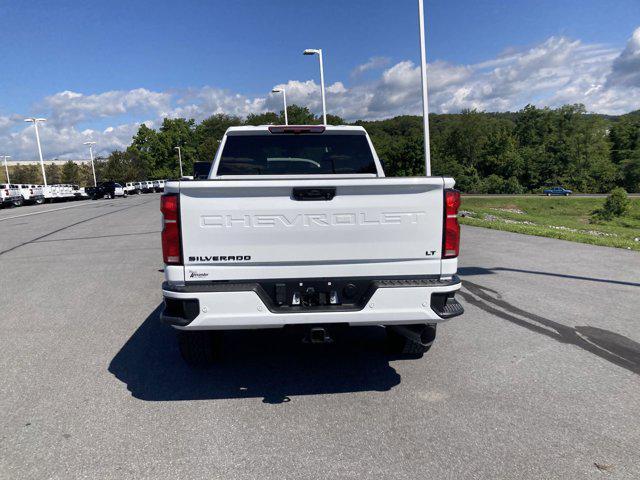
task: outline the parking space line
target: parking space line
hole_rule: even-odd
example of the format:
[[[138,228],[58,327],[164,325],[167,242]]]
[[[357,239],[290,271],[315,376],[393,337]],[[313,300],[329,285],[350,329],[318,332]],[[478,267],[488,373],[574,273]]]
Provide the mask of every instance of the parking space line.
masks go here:
[[[29,216],[53,212],[87,205],[83,201],[83,203],[75,205],[68,206],[42,211],[26,213],[24,214],[12,216],[10,217],[0,218],[0,221],[8,220],[13,219]]]
[[[103,217],[110,215],[133,208],[145,205],[154,201],[153,199],[148,201],[126,206],[119,209],[110,211],[84,219],[62,227],[55,230],[19,244],[2,251],[0,251],[0,256],[15,250],[26,245],[34,243],[42,239],[50,236],[54,234],[72,227]]]
[[[0,221],[15,219],[29,216],[42,214],[64,210],[78,207],[92,205],[90,206],[95,206],[95,203],[90,203],[86,201],[81,202],[83,203],[58,208],[41,211],[27,213],[19,215],[12,216],[10,217],[0,218]],[[115,204],[111,203],[110,206]],[[108,206],[106,205],[99,205],[102,206]]]

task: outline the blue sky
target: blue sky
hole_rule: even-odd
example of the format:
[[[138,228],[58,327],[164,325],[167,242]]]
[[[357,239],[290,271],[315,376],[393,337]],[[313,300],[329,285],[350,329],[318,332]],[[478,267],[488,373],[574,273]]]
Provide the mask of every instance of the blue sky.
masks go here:
[[[140,121],[155,125],[163,115],[204,117],[219,110],[241,115],[278,106],[277,99],[267,93],[277,84],[286,85],[292,100],[317,110],[317,61],[301,55],[302,48],[324,48],[327,86],[333,85],[328,97],[328,109],[349,118],[376,118],[418,111],[415,79],[418,57],[417,0],[296,0],[188,1],[20,2],[2,0],[0,7],[0,30],[3,40],[0,52],[0,142],[15,148],[17,156],[28,155],[31,139],[17,119],[20,115],[44,115],[52,118],[43,135],[50,137],[50,156],[74,156],[78,151],[71,143],[86,137],[97,137],[105,150],[125,145]],[[426,0],[428,60],[433,71],[433,111],[454,111],[468,107],[489,110],[519,109],[529,102],[554,105],[567,101],[583,101],[591,110],[618,113],[639,107],[634,76],[622,82],[608,75],[616,61],[627,75],[637,60],[632,35],[640,25],[640,1],[636,0]],[[538,72],[556,69],[536,82],[545,88],[529,88],[525,83],[531,72],[521,66],[525,63]],[[616,60],[627,50],[626,58]]]

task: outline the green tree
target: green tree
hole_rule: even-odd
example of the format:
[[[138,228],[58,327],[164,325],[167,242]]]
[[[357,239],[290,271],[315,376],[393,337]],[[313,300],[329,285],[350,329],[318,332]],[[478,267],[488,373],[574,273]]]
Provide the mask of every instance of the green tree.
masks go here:
[[[317,124],[321,123],[321,118],[314,115],[307,107],[303,107],[293,104],[288,106],[287,110],[288,114],[288,120],[290,125],[308,125]]]
[[[242,125],[242,120],[236,116],[231,116],[224,114],[216,114],[204,120],[195,128],[196,150],[196,161],[211,162],[222,138],[228,127]]]
[[[139,128],[137,133],[133,138],[132,144],[128,147],[127,152],[132,156],[137,157],[144,166],[144,171],[147,175],[151,176],[156,169],[167,164],[168,162],[166,147],[161,141],[156,131],[147,127],[144,123]],[[140,180],[146,180],[148,177],[137,179]]]
[[[61,168],[56,164],[52,163],[45,166],[45,172],[48,185],[62,183]]]
[[[158,136],[160,141],[165,149],[162,161],[155,165],[151,173],[153,178],[160,178],[177,177],[179,174],[179,159],[176,147],[180,147],[184,174],[189,176],[192,171],[197,152],[197,146],[195,132],[195,122],[193,119],[187,120],[183,118],[165,119],[159,131]]]
[[[80,173],[80,168],[77,164],[70,160],[63,165],[61,169],[61,182],[67,184],[81,184]]]
[[[627,193],[622,187],[617,187],[611,191],[611,193],[607,198],[602,208],[594,211],[592,214],[592,220],[598,221],[603,220],[608,220],[625,215],[630,210],[630,201]]]
[[[630,191],[636,192],[640,191],[640,110],[623,116],[611,127],[609,136],[611,144],[611,159],[619,168],[622,185]]]
[[[472,110],[454,114],[431,114],[430,119],[432,174],[454,176],[458,188],[466,192],[518,193],[539,191],[547,186],[559,184],[583,192],[598,192],[609,191],[616,186],[623,186],[632,191],[640,191],[640,112],[617,117],[607,117],[587,113],[583,105],[566,105],[557,109],[539,108],[529,105],[517,112],[489,113]],[[177,145],[181,146],[185,174],[190,174],[193,161],[211,161],[227,128],[239,125],[284,124],[284,111],[251,114],[244,120],[236,116],[216,114],[199,123],[188,119],[165,119],[157,131],[142,124],[125,153],[116,152],[95,167],[101,178],[112,177],[122,181],[177,177],[178,171]],[[366,128],[389,176],[424,175],[424,162],[422,120],[420,116],[399,116],[383,120],[354,122]],[[289,124],[321,124],[322,118],[305,107],[289,105]],[[328,124],[345,124],[341,117],[328,115]],[[91,182],[91,176],[81,169],[80,178]]]
[[[267,112],[259,114],[249,114],[245,122],[248,125],[256,126],[263,125],[275,125],[284,124],[283,119],[281,122],[281,116],[273,112]]]
[[[133,179],[127,178],[130,169],[130,158],[131,154],[129,152],[117,151],[113,151],[104,162],[101,161],[100,177],[99,181],[115,181],[120,183],[124,183]]]

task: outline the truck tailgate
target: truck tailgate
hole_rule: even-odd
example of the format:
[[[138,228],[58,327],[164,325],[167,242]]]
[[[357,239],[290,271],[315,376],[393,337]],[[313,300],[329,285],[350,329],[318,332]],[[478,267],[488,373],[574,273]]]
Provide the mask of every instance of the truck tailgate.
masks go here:
[[[186,281],[235,280],[252,280],[268,278],[311,278],[345,276],[439,275],[442,243],[443,201],[444,180],[438,177],[420,178],[369,178],[242,180],[214,180],[180,183],[180,219]],[[323,199],[294,199],[294,190],[303,197],[320,195]]]

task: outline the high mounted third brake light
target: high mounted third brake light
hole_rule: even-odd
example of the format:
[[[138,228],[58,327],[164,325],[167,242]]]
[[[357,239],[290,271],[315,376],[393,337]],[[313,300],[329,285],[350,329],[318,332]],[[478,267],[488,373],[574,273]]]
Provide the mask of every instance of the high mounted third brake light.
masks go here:
[[[461,201],[460,192],[454,189],[444,189],[444,210],[443,235],[442,258],[456,258],[459,254],[460,232],[460,227],[458,221],[457,216]]]
[[[161,210],[163,217],[163,228],[161,236],[162,240],[162,247],[164,263],[168,265],[178,265],[182,264],[180,235],[179,214],[179,198],[178,194],[170,193],[161,196]]]
[[[291,134],[314,133],[323,133],[325,130],[325,126],[269,126],[268,128],[270,133],[275,134]]]

